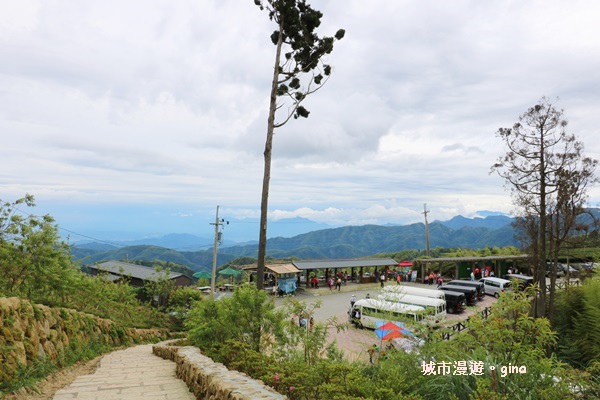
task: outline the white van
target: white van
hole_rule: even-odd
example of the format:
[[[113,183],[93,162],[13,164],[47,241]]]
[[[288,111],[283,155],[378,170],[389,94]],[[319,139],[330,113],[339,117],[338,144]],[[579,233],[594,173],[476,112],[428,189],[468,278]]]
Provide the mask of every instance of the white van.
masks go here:
[[[491,295],[497,298],[506,290],[510,289],[511,282],[509,280],[493,277],[487,277],[482,279],[479,281],[484,283],[484,290],[486,294]]]

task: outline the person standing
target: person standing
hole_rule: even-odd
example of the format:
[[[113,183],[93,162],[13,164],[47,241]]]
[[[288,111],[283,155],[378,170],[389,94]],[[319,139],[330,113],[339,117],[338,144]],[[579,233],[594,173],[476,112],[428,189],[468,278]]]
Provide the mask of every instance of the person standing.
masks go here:
[[[475,275],[473,271],[471,271],[470,276],[470,280],[473,281],[475,280]]]
[[[384,286],[385,278],[385,274],[381,274],[380,279],[380,285],[382,289]]]
[[[374,364],[373,359],[377,346],[375,343],[373,346],[369,348],[368,352],[369,356],[369,362],[372,364]]]
[[[351,307],[351,309],[354,305],[356,301],[356,296],[353,294],[351,297],[350,301]]]

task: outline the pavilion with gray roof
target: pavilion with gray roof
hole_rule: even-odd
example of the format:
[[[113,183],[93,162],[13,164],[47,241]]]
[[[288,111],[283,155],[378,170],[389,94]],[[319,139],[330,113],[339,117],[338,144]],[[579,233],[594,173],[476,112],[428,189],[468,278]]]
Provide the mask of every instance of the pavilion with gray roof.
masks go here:
[[[419,279],[423,280],[426,273],[440,269],[445,265],[451,264],[454,268],[454,279],[468,279],[471,272],[477,268],[481,269],[486,268],[494,271],[495,276],[500,277],[507,273],[508,267],[520,268],[526,275],[529,271],[528,263],[530,255],[499,255],[497,256],[475,256],[457,257],[435,258],[419,258],[412,261],[416,270],[420,267],[420,275]]]
[[[187,286],[191,284],[191,278],[186,276],[182,273],[169,271],[168,277],[165,270],[157,271],[153,268],[119,261],[107,261],[88,266],[90,272],[93,276],[104,274],[107,279],[111,281],[117,281],[124,278],[128,278],[131,285],[137,287],[142,287],[147,281],[155,281],[166,277],[174,282],[176,286]]]
[[[362,278],[356,280],[362,283],[363,271],[364,268],[375,268],[374,278],[377,274],[378,267],[381,270],[391,267],[396,267],[398,262],[390,258],[363,258],[361,259],[332,259],[322,260],[300,261],[293,261],[292,263],[300,270],[305,272],[305,282],[309,283],[309,275],[310,271],[319,270],[325,270],[325,276],[327,276],[330,269],[336,270],[339,269],[350,268],[351,272],[351,276],[354,276],[354,269],[359,267],[359,272],[358,277]],[[370,276],[368,281],[374,281]]]

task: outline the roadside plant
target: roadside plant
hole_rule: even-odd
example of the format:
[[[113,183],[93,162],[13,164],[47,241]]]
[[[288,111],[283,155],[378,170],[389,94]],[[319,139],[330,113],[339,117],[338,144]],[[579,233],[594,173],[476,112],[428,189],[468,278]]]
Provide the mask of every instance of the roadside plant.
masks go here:
[[[216,351],[229,340],[236,340],[244,343],[257,352],[267,350],[276,343],[281,343],[287,340],[284,327],[284,315],[282,311],[275,309],[274,300],[269,298],[266,292],[248,284],[234,291],[232,296],[216,300],[208,299],[194,303],[184,324],[188,332],[188,337],[193,344],[204,350]]]

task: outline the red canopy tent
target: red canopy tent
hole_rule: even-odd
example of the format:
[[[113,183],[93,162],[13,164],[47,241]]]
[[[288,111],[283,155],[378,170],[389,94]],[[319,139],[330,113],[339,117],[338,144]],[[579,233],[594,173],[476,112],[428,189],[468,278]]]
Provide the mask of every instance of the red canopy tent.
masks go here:
[[[406,260],[404,260],[399,263],[398,262],[398,266],[403,267],[412,267],[413,265],[410,261]]]

